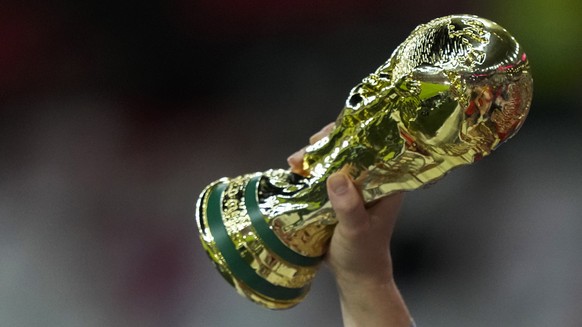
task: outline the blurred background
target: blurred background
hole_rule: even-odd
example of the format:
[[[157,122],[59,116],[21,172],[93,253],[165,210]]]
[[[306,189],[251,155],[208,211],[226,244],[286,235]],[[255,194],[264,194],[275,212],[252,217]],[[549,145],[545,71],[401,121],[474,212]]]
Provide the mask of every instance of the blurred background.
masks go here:
[[[580,43],[582,2],[576,0],[456,1],[325,0],[276,2],[267,0],[61,1],[41,2],[23,0],[0,3],[0,326],[341,326],[341,317],[334,283],[325,267],[319,274],[306,301],[289,311],[268,311],[237,295],[214,269],[200,245],[194,219],[194,203],[201,189],[214,179],[285,166],[287,156],[307,143],[308,137],[337,116],[351,87],[383,63],[416,25],[450,13],[473,13],[490,19],[507,28],[525,48],[533,68],[535,88],[531,115],[519,134],[488,159],[455,171],[434,186],[408,194],[394,238],[395,275],[418,326],[582,326],[582,215],[581,186],[582,135]]]

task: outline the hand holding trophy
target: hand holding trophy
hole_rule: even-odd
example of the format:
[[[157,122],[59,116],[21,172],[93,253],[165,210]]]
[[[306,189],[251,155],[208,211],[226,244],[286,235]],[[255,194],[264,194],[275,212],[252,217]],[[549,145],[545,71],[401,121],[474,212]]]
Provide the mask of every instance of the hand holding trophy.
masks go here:
[[[344,107],[329,134],[306,148],[301,169],[288,170],[278,169],[230,178],[223,178],[207,186],[198,199],[196,215],[202,244],[221,273],[242,295],[269,308],[278,309],[288,308],[300,302],[307,293],[337,222],[326,191],[326,179],[340,169],[350,176],[361,192],[365,202],[370,203],[379,198],[395,192],[412,190],[436,181],[455,167],[472,163],[489,154],[518,131],[527,116],[532,98],[532,81],[527,57],[515,39],[502,27],[485,19],[468,15],[456,15],[436,19],[415,29],[411,34],[393,53],[389,60],[352,89]]]

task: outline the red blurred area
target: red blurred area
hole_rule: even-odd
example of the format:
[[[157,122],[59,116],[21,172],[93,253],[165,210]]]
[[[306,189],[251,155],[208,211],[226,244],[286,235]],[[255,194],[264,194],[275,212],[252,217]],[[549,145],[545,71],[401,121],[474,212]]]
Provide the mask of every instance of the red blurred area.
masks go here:
[[[57,32],[54,24],[55,12],[36,6],[12,4],[4,7],[0,12],[0,89],[4,93],[31,86],[39,81],[43,76],[47,62],[47,49],[51,44],[51,39]]]

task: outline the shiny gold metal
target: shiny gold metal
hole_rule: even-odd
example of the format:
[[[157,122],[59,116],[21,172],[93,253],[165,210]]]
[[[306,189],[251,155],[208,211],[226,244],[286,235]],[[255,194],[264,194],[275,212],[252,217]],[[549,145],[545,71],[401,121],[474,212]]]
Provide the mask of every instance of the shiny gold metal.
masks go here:
[[[394,52],[389,60],[352,89],[331,133],[307,148],[301,173],[280,169],[223,179],[209,185],[202,193],[197,203],[197,221],[203,245],[223,276],[243,295],[270,308],[278,309],[292,307],[304,298],[333,232],[336,221],[326,193],[325,180],[334,172],[344,169],[361,189],[365,201],[369,202],[394,192],[412,190],[437,180],[455,167],[472,163],[489,154],[518,131],[527,115],[532,97],[532,79],[527,58],[523,50],[506,30],[489,20],[469,15],[457,15],[439,18],[418,27]]]

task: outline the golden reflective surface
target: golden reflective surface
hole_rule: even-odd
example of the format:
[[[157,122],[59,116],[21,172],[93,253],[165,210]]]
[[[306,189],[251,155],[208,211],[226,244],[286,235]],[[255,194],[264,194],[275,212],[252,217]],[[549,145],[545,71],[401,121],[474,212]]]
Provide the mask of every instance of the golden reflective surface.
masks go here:
[[[197,212],[202,242],[223,275],[248,297],[271,308],[284,308],[294,305],[303,298],[304,292],[295,299],[278,299],[276,295],[266,296],[254,288],[255,276],[242,278],[241,268],[225,259],[220,249],[223,240],[217,241],[208,227],[208,194],[219,184],[227,185],[221,200],[221,211],[218,215],[238,256],[262,278],[274,285],[296,288],[309,285],[317,267],[291,264],[284,254],[274,251],[267,234],[255,231],[248,214],[245,199],[249,190],[245,188],[253,178],[259,178],[257,188],[252,190],[262,218],[281,242],[295,253],[311,259],[324,255],[336,221],[328,201],[325,186],[326,177],[341,169],[349,174],[362,191],[365,200],[369,202],[394,192],[412,190],[437,180],[453,168],[472,163],[486,156],[517,132],[526,118],[532,98],[532,80],[526,54],[512,36],[496,23],[473,16],[463,15],[439,18],[418,27],[393,53],[389,60],[352,89],[331,133],[307,148],[300,174],[280,169],[223,180],[209,186],[199,200]]]

